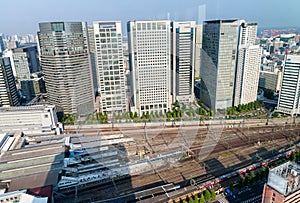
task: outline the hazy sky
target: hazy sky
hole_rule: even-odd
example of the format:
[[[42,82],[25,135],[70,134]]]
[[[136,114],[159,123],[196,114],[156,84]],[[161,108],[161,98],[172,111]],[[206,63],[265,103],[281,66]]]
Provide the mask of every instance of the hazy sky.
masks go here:
[[[206,5],[206,19],[238,18],[258,22],[259,26],[264,27],[269,26],[273,27],[278,26],[285,26],[287,27],[300,26],[299,13],[300,0],[0,0],[1,15],[0,20],[0,33],[8,34],[25,34],[30,33],[35,34],[38,30],[38,23],[48,21],[86,21],[90,24],[94,21],[121,20],[124,26],[128,20],[144,20],[167,19],[167,13],[170,13],[170,20],[198,20],[198,5]]]

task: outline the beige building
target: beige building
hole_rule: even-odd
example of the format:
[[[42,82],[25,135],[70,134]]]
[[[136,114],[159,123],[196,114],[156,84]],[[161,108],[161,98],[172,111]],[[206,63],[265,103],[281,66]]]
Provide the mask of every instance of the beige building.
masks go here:
[[[258,86],[265,89],[269,89],[274,91],[275,92],[279,92],[282,79],[282,71],[277,68],[276,67],[274,71],[260,71],[259,80],[259,84]]]

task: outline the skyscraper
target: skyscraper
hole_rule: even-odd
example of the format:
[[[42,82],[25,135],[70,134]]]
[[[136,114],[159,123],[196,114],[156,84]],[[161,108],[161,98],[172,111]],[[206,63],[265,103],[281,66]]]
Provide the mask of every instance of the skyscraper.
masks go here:
[[[17,90],[16,86],[15,81],[10,63],[10,58],[0,57],[0,107],[5,106],[17,106],[19,103]]]
[[[234,19],[232,20],[219,20],[205,21],[203,27],[203,42],[202,46],[203,50],[202,53],[200,74],[201,78],[201,99],[204,104],[214,110],[227,108],[232,106],[233,102],[233,95],[235,75],[237,50],[238,40],[239,20]]]
[[[200,72],[201,58],[202,44],[202,40],[203,32],[202,34],[203,27],[202,23],[201,25],[196,25],[195,30],[195,59],[194,72],[195,78],[200,78]]]
[[[132,89],[134,105],[139,115],[146,113],[164,113],[170,109],[171,101],[171,86],[170,74],[171,66],[170,54],[171,50],[171,37],[170,20],[159,20],[157,21],[132,21],[128,22],[129,57],[130,61],[130,66],[132,77]]]
[[[281,86],[280,93],[278,101],[277,110],[280,112],[292,115],[300,113],[300,100],[299,102],[300,94],[300,56],[296,55],[287,55],[285,61],[283,72],[283,76]]]
[[[0,58],[3,52],[6,48],[4,44],[3,37],[4,36],[0,35]]]
[[[93,27],[95,47],[95,61],[97,77],[98,86],[98,90],[100,97],[100,103],[101,111],[105,112],[110,114],[114,112],[127,112],[127,102],[125,81],[124,64],[122,42],[122,35],[121,22],[94,22]]]
[[[172,91],[173,101],[179,100],[179,102],[188,103],[194,101],[194,76],[195,54],[195,29],[196,23],[192,21],[190,22],[172,22],[172,83]]]
[[[258,84],[259,78],[259,73],[261,61],[261,56],[262,50],[260,46],[255,44],[257,29],[257,23],[248,22],[240,21],[240,29],[237,60],[235,80],[234,95],[234,101],[233,105],[236,106],[240,104],[246,104],[255,101],[257,97]]]
[[[16,78],[17,80],[26,79],[30,79],[30,74],[33,73],[40,71],[40,67],[39,62],[37,56],[37,47],[35,46],[28,46],[26,47],[25,47],[13,49],[13,53],[12,55],[13,57],[16,74]]]
[[[62,111],[67,114],[85,114],[93,112],[94,108],[94,95],[92,77],[92,73],[89,55],[89,46],[88,41],[87,26],[85,22],[48,22],[39,24],[40,31],[38,33],[40,51],[41,63],[45,77],[46,86],[50,103],[56,105],[58,111]]]

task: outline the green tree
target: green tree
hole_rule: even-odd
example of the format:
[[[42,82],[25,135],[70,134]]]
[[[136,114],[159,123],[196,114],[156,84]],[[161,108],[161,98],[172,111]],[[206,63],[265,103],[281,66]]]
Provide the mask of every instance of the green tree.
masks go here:
[[[292,154],[289,158],[289,160],[295,162],[297,157],[296,156],[295,152],[294,154]]]
[[[261,172],[259,171],[258,170],[255,174],[255,180],[259,180],[261,177]]]
[[[248,175],[246,175],[244,181],[244,185],[247,186],[249,185],[250,179]]]
[[[281,115],[277,112],[274,112],[272,115],[273,118],[279,118],[280,116]]]
[[[234,189],[233,182],[231,180],[229,184],[229,188],[232,192]]]
[[[189,197],[189,201],[187,202],[191,203],[194,203],[194,201],[192,197]]]
[[[242,188],[244,185],[244,179],[242,178],[240,178],[238,184],[239,188]]]
[[[199,198],[197,194],[194,199],[194,203],[199,203]]]
[[[133,112],[130,112],[130,118],[133,119],[134,119],[134,115]]]
[[[206,191],[205,189],[204,194],[205,201],[209,201],[211,198],[211,194],[207,189]]]
[[[255,175],[253,171],[250,173],[249,180],[249,182],[252,183],[254,181]]]
[[[203,194],[201,194],[200,201],[200,203],[204,203],[205,202],[205,198]]]
[[[238,113],[239,112],[242,112],[242,105],[240,103],[237,108]]]
[[[174,104],[173,103],[174,107],[180,108],[180,104],[178,100],[176,100]]]
[[[213,199],[213,201],[216,197],[216,193],[215,190],[212,189],[210,192],[211,192],[211,199]]]
[[[264,92],[264,97],[266,97],[268,99],[274,99],[274,91],[269,89],[265,89]]]
[[[169,111],[167,113],[167,118],[170,118],[168,119],[172,118],[172,113],[173,112]]]

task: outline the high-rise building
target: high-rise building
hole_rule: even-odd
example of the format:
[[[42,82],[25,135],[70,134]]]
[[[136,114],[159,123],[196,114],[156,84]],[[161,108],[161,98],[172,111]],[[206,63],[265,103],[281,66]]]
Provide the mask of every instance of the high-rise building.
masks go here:
[[[164,113],[170,109],[171,101],[171,59],[171,37],[170,20],[159,20],[157,21],[132,21],[128,22],[128,31],[129,53],[130,66],[132,77],[132,89],[133,99],[136,111],[141,115],[144,113]]]
[[[264,188],[262,196],[262,203],[298,203],[300,198],[300,183],[299,185],[300,177],[300,169],[299,171],[300,166],[298,164],[290,162],[287,162],[270,170],[269,172],[268,179],[267,183],[264,185]]]
[[[95,47],[95,61],[97,77],[98,88],[98,92],[100,96],[100,105],[101,111],[110,114],[116,112],[127,112],[127,99],[126,94],[124,60],[123,56],[122,39],[122,28],[121,22],[94,22],[93,27]]]
[[[97,95],[98,87],[97,73],[96,69],[95,52],[96,51],[95,47],[94,30],[93,26],[88,26],[88,33],[90,56],[92,71],[93,81],[95,95],[96,93]]]
[[[41,63],[44,74],[50,104],[54,104],[57,108],[58,111],[62,111],[67,114],[77,114],[81,115],[90,113],[94,111],[94,95],[92,77],[92,73],[89,54],[89,46],[88,41],[87,26],[85,22],[48,22],[39,24],[40,31],[38,33],[40,51]]]
[[[9,58],[1,57],[0,58],[0,107],[5,106],[17,106],[19,103],[18,94],[15,81],[15,78],[14,78]]]
[[[292,115],[300,113],[300,100],[299,102],[300,94],[300,56],[298,55],[287,55],[285,61],[283,71],[283,75],[280,92],[278,101],[277,110],[280,112]]]
[[[172,87],[171,85],[172,90],[173,102],[177,100],[181,103],[189,103],[194,101],[194,76],[195,54],[195,31],[196,23],[192,21],[190,22],[172,22],[172,64],[171,68],[172,76]]]
[[[257,97],[258,84],[259,78],[259,73],[261,61],[261,56],[262,50],[260,46],[255,44],[257,29],[257,23],[241,21],[240,24],[240,29],[238,49],[236,68],[235,82],[234,93],[234,101],[233,105],[236,106],[240,104],[246,104],[255,101]]]
[[[26,46],[28,47],[17,48],[12,50],[13,52],[13,57],[16,74],[16,78],[17,80],[26,79],[30,79],[30,74],[33,73],[40,71],[40,67],[38,57],[37,47],[35,46]]]
[[[201,56],[202,46],[203,26],[202,24],[200,25],[196,25],[195,30],[195,60],[194,71],[195,79],[199,80],[201,76],[200,75]]]
[[[232,106],[233,102],[233,96],[235,77],[237,50],[238,40],[239,20],[234,19],[232,20],[219,20],[205,21],[203,27],[203,37],[201,65],[200,73],[201,79],[201,99],[204,104],[214,110],[227,108]]]
[[[6,48],[4,43],[2,35],[0,35],[0,58],[3,52]]]

